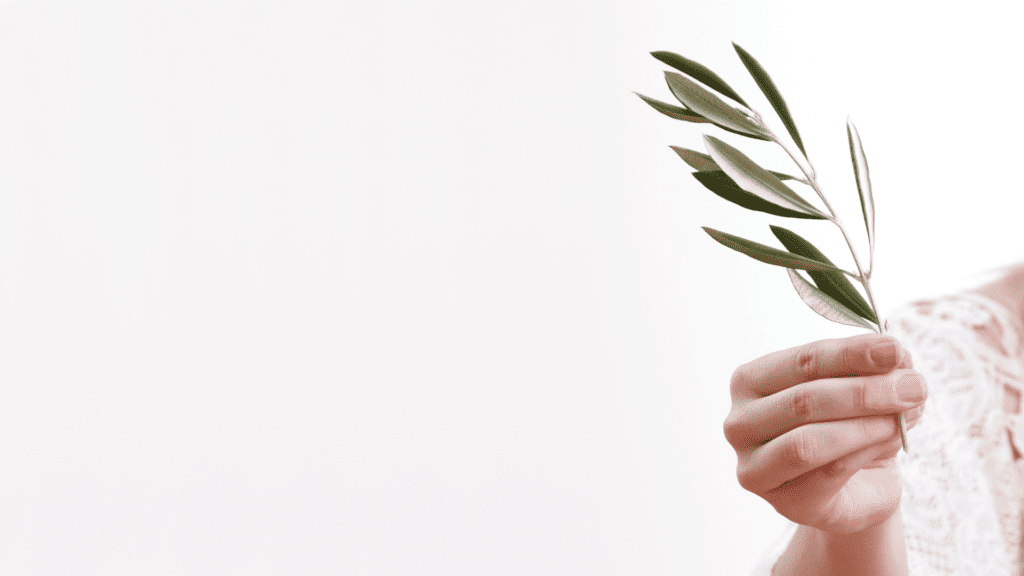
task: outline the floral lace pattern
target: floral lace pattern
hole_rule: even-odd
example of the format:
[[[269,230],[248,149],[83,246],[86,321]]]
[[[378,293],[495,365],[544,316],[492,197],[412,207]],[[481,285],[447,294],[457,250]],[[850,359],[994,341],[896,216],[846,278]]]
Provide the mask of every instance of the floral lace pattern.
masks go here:
[[[923,374],[929,386],[929,399],[919,424],[908,434],[909,453],[901,452],[898,457],[903,485],[901,511],[906,532],[909,574],[913,576],[953,575],[964,576],[1010,576],[1022,574],[1022,519],[1024,496],[1024,416],[1021,405],[1024,394],[1024,331],[1014,316],[999,303],[971,292],[916,303],[903,307],[890,316],[890,331],[913,355],[915,369]],[[777,543],[768,550],[754,572],[754,576],[768,576],[797,529],[791,522]]]

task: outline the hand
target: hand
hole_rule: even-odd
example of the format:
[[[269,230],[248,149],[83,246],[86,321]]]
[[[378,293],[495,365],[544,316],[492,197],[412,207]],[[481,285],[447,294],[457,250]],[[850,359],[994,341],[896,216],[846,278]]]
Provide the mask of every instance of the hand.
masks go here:
[[[910,355],[890,336],[871,334],[842,339],[825,340],[769,354],[737,368],[731,380],[732,408],[724,424],[725,436],[738,455],[737,476],[742,487],[768,501],[778,512],[794,522],[835,534],[851,534],[883,522],[899,510],[901,487],[895,458],[902,445],[896,414],[903,411],[908,430],[916,424],[923,411],[927,387],[921,375],[913,370]]]

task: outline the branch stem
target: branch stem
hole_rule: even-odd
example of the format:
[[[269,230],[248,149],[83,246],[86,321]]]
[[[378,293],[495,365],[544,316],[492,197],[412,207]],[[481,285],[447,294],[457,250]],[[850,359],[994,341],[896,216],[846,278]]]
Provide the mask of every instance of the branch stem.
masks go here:
[[[869,271],[865,273],[849,235],[842,221],[838,216],[825,196],[817,180],[813,165],[805,155],[807,166],[800,162],[795,154],[769,129],[764,124],[758,113],[757,118],[764,127],[772,141],[781,146],[803,173],[806,180],[824,204],[830,215],[830,219],[840,230],[853,258],[857,271],[857,275],[846,273],[852,277],[860,281],[865,290],[870,305],[878,321],[875,331],[879,334],[885,334],[885,324],[874,299],[870,284],[870,278],[873,266],[873,246],[870,247],[871,259]],[[898,413],[898,420],[903,448],[907,452],[906,427],[903,413]]]

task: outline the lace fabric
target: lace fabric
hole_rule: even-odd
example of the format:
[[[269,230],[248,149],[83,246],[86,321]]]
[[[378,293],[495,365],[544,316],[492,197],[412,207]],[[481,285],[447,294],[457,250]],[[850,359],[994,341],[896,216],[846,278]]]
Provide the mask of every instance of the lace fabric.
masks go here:
[[[929,398],[922,418],[908,435],[909,453],[901,452],[898,457],[903,485],[901,508],[906,534],[909,572],[911,576],[1013,576],[1022,574],[1022,502],[1024,498],[1024,416],[1021,403],[1024,396],[1024,331],[1011,313],[995,301],[971,292],[909,304],[890,315],[890,331],[913,355],[915,369],[923,374],[929,386]],[[754,576],[768,576],[798,527],[791,523],[754,570]]]

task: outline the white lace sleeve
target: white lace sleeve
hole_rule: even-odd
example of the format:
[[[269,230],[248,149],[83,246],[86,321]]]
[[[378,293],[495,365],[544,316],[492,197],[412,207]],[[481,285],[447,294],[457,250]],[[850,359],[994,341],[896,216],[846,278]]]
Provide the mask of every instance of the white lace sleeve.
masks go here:
[[[1002,406],[1002,384],[1020,377],[1020,357],[1010,351],[1019,350],[1019,339],[1006,314],[989,300],[968,294],[912,305],[893,318],[891,333],[913,353],[915,368],[925,376],[930,392],[922,420],[908,435],[909,453],[901,452],[898,458],[904,485],[901,509],[906,529],[910,576],[956,575],[1007,576],[1020,574],[1020,488]]]
[[[1020,470],[1022,461],[1012,439],[1024,440],[1024,417],[1021,413],[1021,392],[1024,388],[1020,329],[1006,310],[984,297],[966,294],[907,306],[890,317],[891,333],[912,353],[916,370],[924,375],[930,389],[924,417],[908,435],[909,452],[898,455],[903,485],[901,508],[906,534],[910,576],[1015,576],[1021,574],[1021,503],[1023,492]],[[757,566],[753,576],[769,576],[797,529],[791,523]]]

